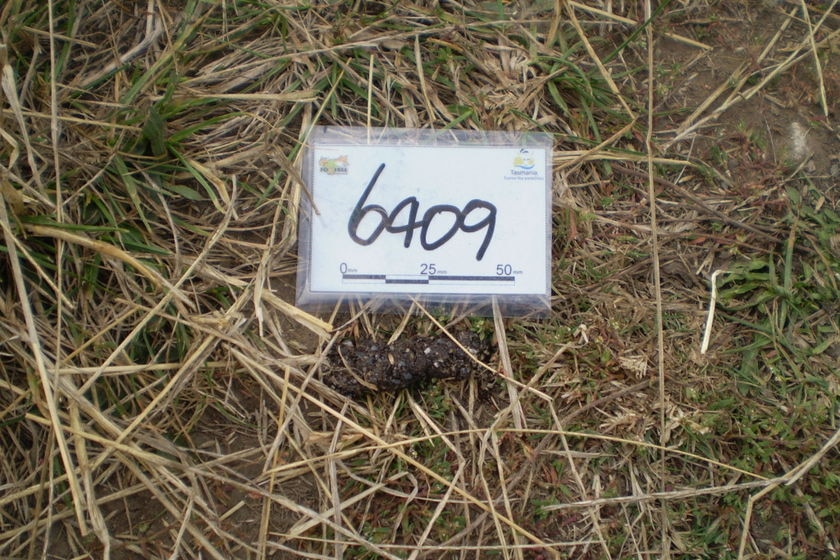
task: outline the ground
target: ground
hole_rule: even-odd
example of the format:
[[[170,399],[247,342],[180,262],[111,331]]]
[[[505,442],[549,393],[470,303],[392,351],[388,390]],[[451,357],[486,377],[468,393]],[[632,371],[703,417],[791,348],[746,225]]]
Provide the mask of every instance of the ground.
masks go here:
[[[0,556],[7,558],[775,558],[834,558],[840,553],[840,461],[837,424],[840,360],[840,76],[837,2],[672,0],[668,2],[369,1],[259,2],[250,0],[123,3],[16,0],[0,7],[0,194]],[[294,307],[297,211],[304,192],[297,165],[314,124],[543,131],[554,135],[551,311],[546,316],[478,317],[443,308],[387,316],[355,305],[315,316]]]

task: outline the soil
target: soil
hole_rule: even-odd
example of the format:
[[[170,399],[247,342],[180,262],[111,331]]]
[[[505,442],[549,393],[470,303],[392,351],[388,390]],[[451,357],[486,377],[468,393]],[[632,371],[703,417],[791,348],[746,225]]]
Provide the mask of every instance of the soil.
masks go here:
[[[812,57],[806,57],[750,98],[740,97],[717,118],[713,119],[685,144],[685,150],[698,160],[717,164],[745,195],[767,200],[772,199],[779,184],[800,165],[823,190],[835,188],[840,177],[840,138],[831,126],[840,96],[840,74],[835,65],[825,65],[820,80],[816,74]],[[675,33],[698,36],[713,49],[699,55],[696,48],[665,37],[659,39],[656,57],[658,62],[658,112],[669,117],[661,117],[656,128],[666,130],[681,123],[688,113],[705,102],[720,87],[732,81],[738,69],[746,67],[745,76],[767,64],[767,59],[760,59],[763,50],[783,25],[787,15],[771,2],[749,4],[740,2],[721,5],[715,13],[679,14],[670,17]],[[801,31],[791,26],[781,33],[776,44],[786,52],[792,51],[802,39]],[[727,88],[705,114],[721,104],[732,91]],[[824,88],[828,114],[823,113],[820,82]],[[755,80],[749,77],[742,92],[754,85]],[[682,148],[673,147],[671,151],[683,152]]]

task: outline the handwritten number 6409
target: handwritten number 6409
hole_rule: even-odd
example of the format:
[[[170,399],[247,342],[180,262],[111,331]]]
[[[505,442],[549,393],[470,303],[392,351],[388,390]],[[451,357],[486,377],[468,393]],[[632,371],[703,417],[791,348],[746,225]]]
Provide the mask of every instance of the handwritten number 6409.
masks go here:
[[[420,205],[416,197],[408,197],[399,202],[390,213],[378,204],[365,204],[385,167],[383,162],[376,170],[353,210],[348,221],[348,232],[352,240],[363,247],[374,243],[384,231],[397,234],[404,233],[404,247],[409,248],[412,242],[415,230],[420,229],[420,243],[424,250],[431,251],[441,247],[459,231],[470,233],[485,230],[484,238],[476,254],[476,260],[481,261],[491,241],[494,233],[497,210],[495,206],[489,202],[477,199],[470,200],[463,209],[447,204],[438,204],[427,209],[421,220],[417,220]],[[436,216],[447,213],[454,217],[454,221],[448,230],[436,240],[429,240],[429,229]],[[367,237],[360,237],[358,230],[360,223],[370,213],[378,214],[380,221]],[[473,212],[484,213],[484,217],[473,223],[467,223],[467,219]],[[407,219],[404,225],[393,224],[402,212],[407,212]]]

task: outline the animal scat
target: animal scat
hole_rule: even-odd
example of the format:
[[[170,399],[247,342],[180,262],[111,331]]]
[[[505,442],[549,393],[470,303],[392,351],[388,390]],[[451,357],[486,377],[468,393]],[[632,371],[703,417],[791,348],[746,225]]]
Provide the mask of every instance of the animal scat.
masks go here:
[[[359,398],[371,392],[394,392],[444,378],[463,379],[488,373],[475,359],[486,362],[490,354],[490,346],[472,331],[464,330],[454,333],[455,338],[471,355],[467,355],[458,344],[445,335],[405,337],[389,345],[366,338],[354,341],[347,339],[336,345],[326,359],[323,379],[325,383],[340,393],[352,398]]]

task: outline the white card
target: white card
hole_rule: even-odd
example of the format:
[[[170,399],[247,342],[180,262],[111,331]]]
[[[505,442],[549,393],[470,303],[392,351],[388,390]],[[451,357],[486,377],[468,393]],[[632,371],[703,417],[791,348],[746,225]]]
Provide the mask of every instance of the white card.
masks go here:
[[[550,224],[549,220],[551,144],[542,136],[530,144],[492,145],[464,141],[462,132],[458,142],[422,141],[400,144],[400,131],[388,131],[389,135],[378,142],[351,143],[312,136],[306,175],[314,209],[309,206],[303,223],[307,266],[299,294],[307,300],[324,302],[345,294],[426,296],[466,296],[473,302],[477,296],[547,296],[550,289]]]

